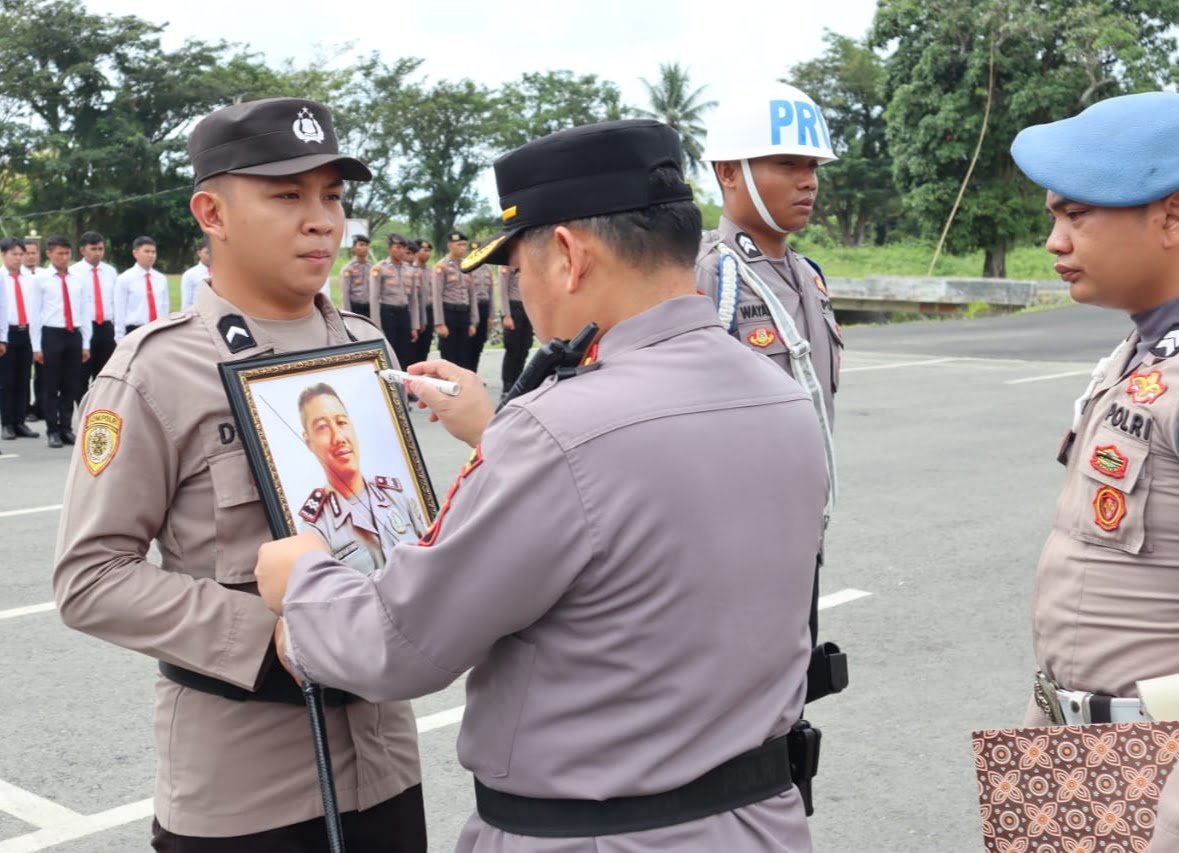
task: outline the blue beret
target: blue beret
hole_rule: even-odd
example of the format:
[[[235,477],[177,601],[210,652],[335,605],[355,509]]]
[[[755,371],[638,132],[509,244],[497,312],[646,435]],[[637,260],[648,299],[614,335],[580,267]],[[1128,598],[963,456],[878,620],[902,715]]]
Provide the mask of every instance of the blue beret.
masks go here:
[[[1022,130],[1011,145],[1011,153],[1017,165],[1032,181],[1070,200],[1103,207],[1131,207],[1158,200],[1179,189],[1179,93],[1151,92],[1117,97],[1098,102],[1074,117]]]

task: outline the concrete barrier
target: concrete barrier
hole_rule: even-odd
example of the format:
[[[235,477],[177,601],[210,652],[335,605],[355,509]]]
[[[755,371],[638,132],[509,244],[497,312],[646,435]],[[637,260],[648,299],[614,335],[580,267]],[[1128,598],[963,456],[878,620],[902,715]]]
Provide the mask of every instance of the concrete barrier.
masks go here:
[[[1067,298],[1067,285],[1061,281],[1041,281],[1008,279],[880,276],[864,278],[827,278],[829,293],[836,310],[898,312],[951,313],[960,311],[973,303],[984,303],[994,309],[1012,311],[1038,304],[1051,304]]]

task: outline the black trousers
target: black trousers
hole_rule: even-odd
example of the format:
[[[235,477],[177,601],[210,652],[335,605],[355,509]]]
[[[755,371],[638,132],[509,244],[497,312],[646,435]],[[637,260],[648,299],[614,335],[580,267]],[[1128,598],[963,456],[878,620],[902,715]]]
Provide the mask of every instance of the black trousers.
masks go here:
[[[84,363],[84,380],[82,390],[83,394],[98,375],[113,353],[116,345],[113,321],[107,321],[101,324],[93,322],[90,349],[90,359]]]
[[[468,334],[468,328],[470,324],[470,310],[468,305],[462,304],[443,303],[444,315],[443,322],[448,328],[449,333],[448,337],[439,339],[439,348],[441,357],[461,366],[465,366],[470,338]]]
[[[366,302],[351,301],[349,310],[353,313],[359,314],[365,317],[370,317],[370,305]]]
[[[42,332],[43,375],[44,379],[42,407],[48,433],[60,433],[70,429],[75,402],[80,398],[83,375],[82,348],[82,334],[77,328],[71,331],[58,327],[43,327]]]
[[[533,341],[533,329],[521,301],[509,301],[509,314],[515,326],[513,330],[504,329],[504,342],[505,354],[502,366],[501,376],[504,392],[509,391],[523,370]]]
[[[341,816],[345,847],[349,853],[427,853],[427,842],[421,785],[416,785],[393,798],[364,811],[345,812]],[[155,819],[152,825],[152,849],[158,853],[327,853],[328,845],[325,825],[322,817],[250,835],[218,838],[179,836],[164,830]]]
[[[476,333],[468,340],[467,368],[477,373],[480,358],[488,336],[491,305],[490,301],[479,301],[478,306],[478,321],[476,325]]]
[[[434,333],[434,323],[433,304],[427,304],[425,311],[425,325],[419,331],[419,336],[415,346],[415,361],[424,361],[428,359],[431,345],[433,341]]]
[[[29,406],[32,359],[32,352],[28,327],[11,325],[8,329],[8,341],[6,354],[0,357],[0,425],[14,427],[25,422]]]
[[[411,363],[413,357],[411,336],[412,326],[408,306],[396,306],[381,304],[380,309],[381,328],[392,347],[401,368]]]

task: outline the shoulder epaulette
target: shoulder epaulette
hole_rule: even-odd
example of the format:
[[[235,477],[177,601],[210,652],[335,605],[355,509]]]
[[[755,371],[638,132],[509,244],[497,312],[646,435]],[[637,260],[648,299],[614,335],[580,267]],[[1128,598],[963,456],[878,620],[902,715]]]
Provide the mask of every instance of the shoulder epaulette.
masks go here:
[[[378,475],[374,479],[376,486],[385,491],[402,492],[403,490],[401,483],[397,478]]]
[[[299,517],[310,523],[316,522],[320,517],[327,502],[327,494],[324,488],[315,488],[307,498],[299,512]]]

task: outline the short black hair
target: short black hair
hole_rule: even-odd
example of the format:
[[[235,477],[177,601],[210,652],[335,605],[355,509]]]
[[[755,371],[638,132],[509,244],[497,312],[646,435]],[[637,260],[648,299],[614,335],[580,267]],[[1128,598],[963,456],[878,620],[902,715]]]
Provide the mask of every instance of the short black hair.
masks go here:
[[[156,246],[156,241],[150,236],[143,235],[135,238],[132,244],[132,250],[138,249],[142,246],[147,245]]]
[[[0,254],[4,254],[16,248],[20,248],[23,252],[24,248],[24,241],[11,237],[0,240]]]
[[[646,271],[668,266],[692,268],[695,264],[702,236],[702,216],[694,201],[686,200],[650,206],[635,210],[589,217],[560,224],[585,230],[599,239],[623,261]],[[652,170],[649,181],[652,189],[672,189],[683,185],[683,175],[679,167],[665,166]],[[558,225],[554,224],[527,229],[522,236],[525,242],[534,244],[547,240]]]
[[[80,247],[102,244],[106,241],[102,234],[96,231],[86,231],[79,236],[78,241]]]
[[[355,246],[360,243],[370,244],[371,242],[368,236],[364,234],[357,234],[353,236],[352,242],[352,246]]]
[[[333,387],[323,381],[303,389],[298,398],[297,405],[301,424],[303,421],[303,411],[307,404],[312,400],[320,396],[331,396],[337,399],[346,410],[346,407],[339,395]]]
[[[72,250],[72,243],[65,235],[51,235],[46,240],[45,244],[47,250],[59,247],[64,247]]]

